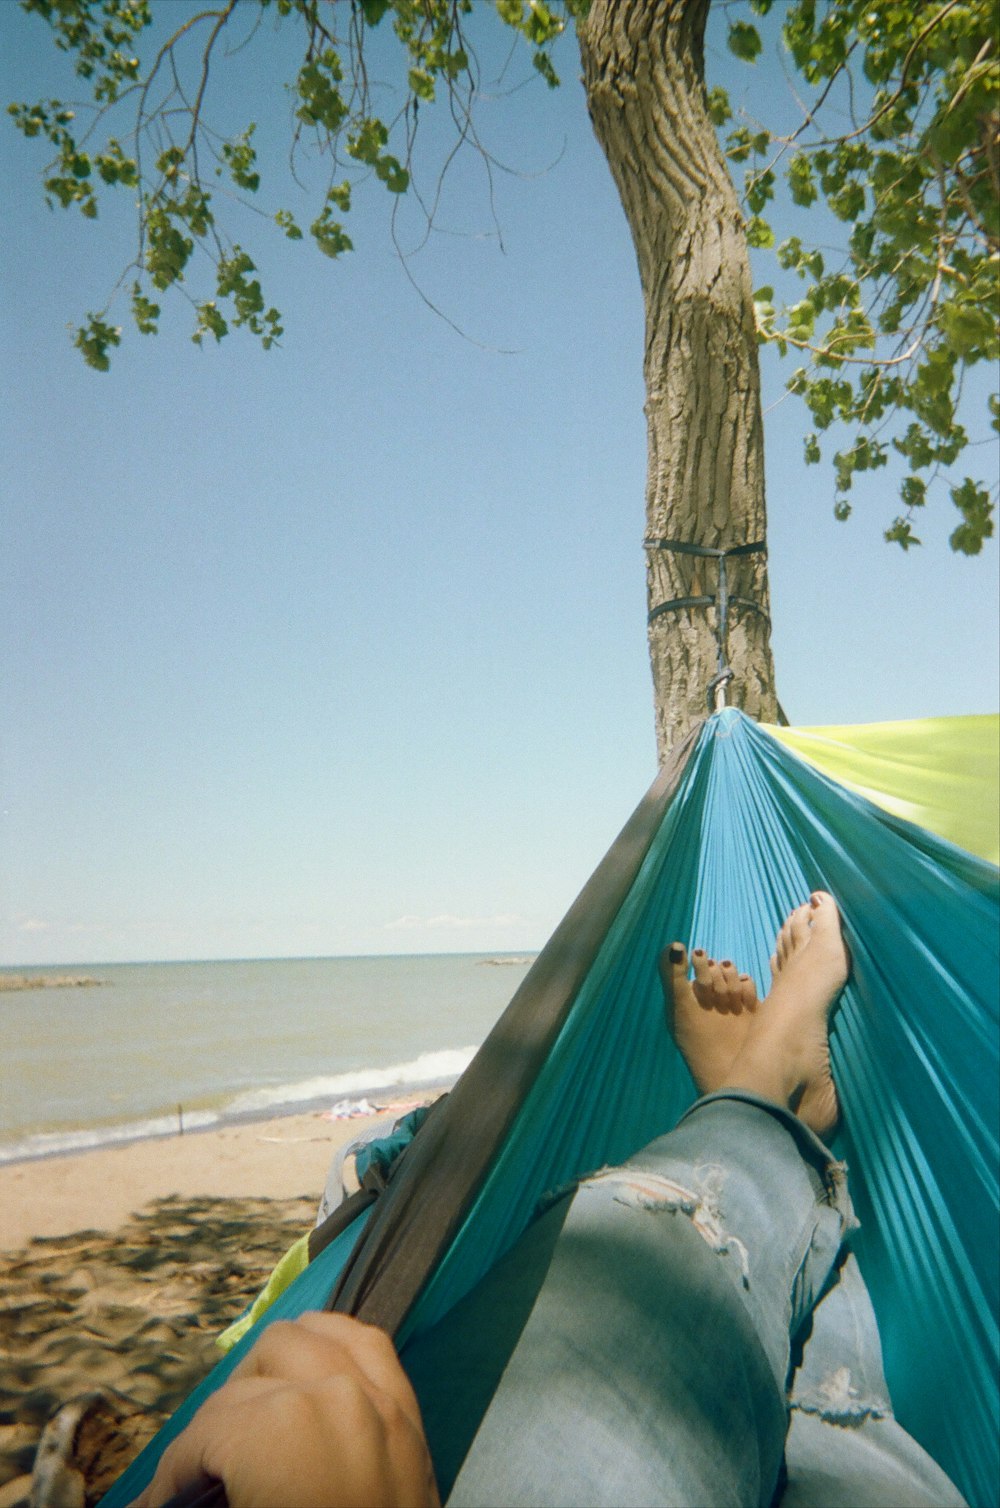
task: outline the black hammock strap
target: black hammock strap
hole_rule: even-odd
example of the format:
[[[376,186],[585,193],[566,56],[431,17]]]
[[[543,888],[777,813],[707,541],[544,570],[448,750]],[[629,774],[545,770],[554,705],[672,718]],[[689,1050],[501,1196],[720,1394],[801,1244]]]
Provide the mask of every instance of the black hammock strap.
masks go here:
[[[766,542],[759,540],[723,548],[705,546],[667,538],[644,540],[644,548],[713,559],[718,562],[718,581],[716,595],[692,595],[671,599],[656,605],[648,614],[648,626],[667,613],[695,607],[716,607],[717,673],[708,684],[707,691],[709,710],[713,708],[717,691],[733,678],[733,673],[727,662],[726,649],[730,608],[736,607],[756,613],[770,626],[770,616],[758,602],[729,592],[726,564],[727,560],[757,553],[766,553]]]

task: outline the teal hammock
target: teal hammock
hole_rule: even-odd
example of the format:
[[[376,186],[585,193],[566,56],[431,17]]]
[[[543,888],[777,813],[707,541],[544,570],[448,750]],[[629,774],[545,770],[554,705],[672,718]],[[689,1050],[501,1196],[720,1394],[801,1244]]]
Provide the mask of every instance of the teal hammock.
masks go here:
[[[479,1055],[483,1080],[520,1074],[520,1088],[497,1121],[487,1153],[476,1152],[476,1095],[474,1062],[446,1105],[419,1133],[375,1216],[360,1216],[312,1262],[259,1323],[325,1307],[338,1282],[337,1306],[387,1325],[401,1346],[445,1314],[518,1238],[542,1194],[596,1167],[619,1161],[672,1126],[696,1091],[666,1031],[657,967],[658,953],[675,937],[737,961],[766,991],[770,948],[783,917],[815,888],[828,889],[841,906],[854,969],[834,1022],[830,1050],[844,1118],[833,1150],[846,1159],[861,1228],[852,1240],[878,1315],[896,1417],[949,1473],[972,1505],[1000,1501],[998,1474],[998,1061],[998,872],[993,865],[885,811],[817,771],[740,713],[728,709],[708,720],[655,805],[649,839],[623,837],[616,848],[636,857],[599,928],[586,892],[569,916],[530,975]],[[258,1337],[259,1324],[219,1365],[104,1498],[105,1508],[123,1508],[149,1482],[161,1452]],[[527,1006],[550,995],[566,972],[574,978],[563,1009],[536,1033]],[[436,1212],[465,1178],[468,1190],[428,1236]]]

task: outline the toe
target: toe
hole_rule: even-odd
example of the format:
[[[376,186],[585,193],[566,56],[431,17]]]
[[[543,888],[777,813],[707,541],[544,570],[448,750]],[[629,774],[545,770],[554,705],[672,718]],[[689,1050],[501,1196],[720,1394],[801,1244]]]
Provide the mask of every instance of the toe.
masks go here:
[[[809,931],[812,921],[812,910],[811,905],[807,903],[796,908],[791,914],[789,921],[792,945],[796,949],[808,941]]]
[[[694,994],[699,1004],[706,1008],[711,1008],[713,1004],[714,982],[714,964],[703,949],[695,949],[692,955],[692,961],[694,973]]]
[[[824,891],[816,891],[811,895],[808,909],[810,920],[814,926],[828,927],[839,924],[839,912],[834,898],[828,893]]]
[[[688,977],[688,962],[686,949],[682,943],[674,942],[661,953],[659,961],[660,975],[668,1010],[672,1015],[673,1008],[685,997],[685,993],[690,994],[691,987]]]
[[[759,1002],[754,982],[748,974],[740,974],[738,979],[740,994],[740,1006],[742,1010],[754,1010]]]
[[[724,1014],[730,1009],[722,966],[712,958],[706,958],[700,971],[696,963],[694,990],[697,1001],[705,1010],[714,1010]]]
[[[719,978],[720,997],[718,1008],[734,1014],[739,1014],[742,1008],[742,994],[738,972],[731,960],[725,960],[718,966]]]
[[[786,964],[792,950],[792,939],[791,916],[782,925],[776,938],[775,951],[778,971]]]
[[[826,948],[842,950],[848,972],[852,966],[851,952],[843,933],[843,926],[839,908],[835,899],[826,891],[815,891],[810,899],[810,912],[813,936]]]

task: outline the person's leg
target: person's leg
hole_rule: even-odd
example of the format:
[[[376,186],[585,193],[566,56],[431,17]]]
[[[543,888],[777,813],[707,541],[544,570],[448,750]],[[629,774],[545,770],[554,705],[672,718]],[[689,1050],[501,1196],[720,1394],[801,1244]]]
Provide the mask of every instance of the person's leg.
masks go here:
[[[780,1468],[787,1419],[784,1390],[791,1325],[808,1312],[809,1299],[822,1288],[839,1248],[848,1210],[825,1155],[804,1146],[775,1106],[722,1097],[701,1102],[675,1132],[658,1140],[621,1168],[607,1170],[580,1185],[561,1227],[539,1293],[448,1499],[457,1508],[494,1504],[747,1505],[770,1502]]]
[[[928,1508],[963,1504],[963,1498],[945,1474],[895,1420],[883,1372],[877,1320],[856,1258],[845,1253],[805,1328],[789,1390],[791,1413],[786,1449],[786,1483],[780,1508]],[[717,963],[698,950],[693,954],[694,980],[688,982],[685,950],[676,948],[661,961],[669,1025],[703,1093],[735,1080],[734,1066],[752,1031],[760,1044],[759,1003],[752,982],[728,961]],[[771,970],[775,981],[805,943],[825,899],[817,893],[809,905],[795,910],[779,933]],[[837,1114],[831,1078],[819,1093],[801,1097],[797,1113],[827,1135]]]
[[[451,1490],[451,1504],[754,1504],[769,1501],[779,1472],[785,1431],[789,1332],[807,1315],[833,1264],[850,1214],[841,1176],[829,1153],[786,1104],[828,1105],[824,1021],[847,969],[840,943],[840,975],[820,956],[812,969],[789,969],[782,990],[776,978],[767,1054],[746,1052],[735,1091],[700,1102],[673,1133],[653,1143],[627,1164],[584,1181],[567,1208],[551,1213],[444,1323],[403,1354],[416,1387],[445,1497],[466,1441],[435,1451],[451,1420],[434,1406],[438,1382],[446,1375],[455,1390],[478,1373],[477,1346],[489,1350],[497,1386]],[[840,933],[832,902],[823,943],[835,954]],[[755,1078],[786,1102],[766,1101],[756,1089]],[[688,1041],[685,1054],[698,1080],[697,1050]]]
[[[944,1472],[896,1421],[884,1376],[876,1317],[857,1261],[852,1254],[845,1254],[830,1286],[814,1309],[790,1389],[790,1423],[786,1445],[786,1483],[779,1508],[961,1508],[965,1500]]]

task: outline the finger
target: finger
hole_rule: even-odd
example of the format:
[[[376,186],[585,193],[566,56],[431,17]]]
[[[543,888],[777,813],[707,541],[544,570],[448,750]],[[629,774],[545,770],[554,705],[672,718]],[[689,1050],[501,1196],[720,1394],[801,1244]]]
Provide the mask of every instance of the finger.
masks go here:
[[[257,1379],[249,1379],[241,1386],[231,1382],[205,1402],[185,1429],[167,1448],[160,1460],[151,1482],[134,1508],[159,1508],[183,1490],[189,1491],[206,1487],[213,1478],[205,1464],[205,1453],[220,1430],[224,1431],[229,1411],[227,1389],[234,1386],[245,1398],[248,1381],[250,1389],[269,1390],[273,1384]]]
[[[266,1327],[252,1348],[233,1371],[230,1381],[255,1378],[285,1381],[305,1386],[320,1377],[335,1373],[343,1373],[356,1378],[360,1377],[360,1367],[338,1338],[319,1336],[313,1328],[303,1324],[301,1316],[298,1320],[275,1320]]]
[[[244,1450],[248,1434],[247,1419],[255,1417],[258,1410],[263,1409],[262,1417],[267,1420],[276,1393],[293,1391],[272,1379],[256,1377],[237,1378],[233,1376],[201,1406],[188,1426],[168,1447],[142,1500],[143,1508],[159,1508],[179,1493],[202,1489],[214,1481],[226,1481],[233,1451],[239,1456]],[[256,1432],[250,1427],[249,1435],[252,1439]]]
[[[347,1379],[331,1378],[316,1393],[316,1406],[326,1416],[328,1432],[341,1431],[352,1446],[353,1465],[364,1477],[364,1491],[346,1495],[345,1502],[368,1501],[391,1504],[396,1508],[435,1508],[439,1501],[433,1466],[422,1426],[413,1420],[391,1399],[384,1397],[384,1408],[376,1411],[372,1404],[380,1396],[376,1388],[364,1395]],[[378,1489],[372,1493],[373,1475],[379,1478]]]
[[[396,1400],[410,1418],[422,1429],[420,1410],[410,1382],[399,1361],[395,1346],[386,1331],[350,1316],[331,1313],[307,1312],[298,1321],[299,1325],[324,1340],[342,1348],[350,1357],[367,1383]]]
[[[339,1491],[331,1498],[329,1480],[323,1495],[315,1500],[318,1508],[334,1503],[342,1508],[359,1503],[391,1504],[395,1508],[429,1508],[438,1501],[432,1463],[420,1420],[414,1420],[394,1396],[342,1374],[324,1379],[296,1401],[303,1424],[329,1461],[331,1445],[340,1463]],[[314,1498],[300,1489],[297,1496],[289,1495],[289,1504]],[[308,1474],[315,1484],[316,1473]]]
[[[384,1331],[346,1315],[309,1312],[292,1321],[276,1321],[271,1324],[231,1376],[233,1381],[251,1378],[269,1379],[308,1388],[323,1378],[335,1376],[349,1378],[366,1390],[394,1397],[414,1420],[420,1422],[420,1410],[411,1386],[398,1361],[392,1342]]]

